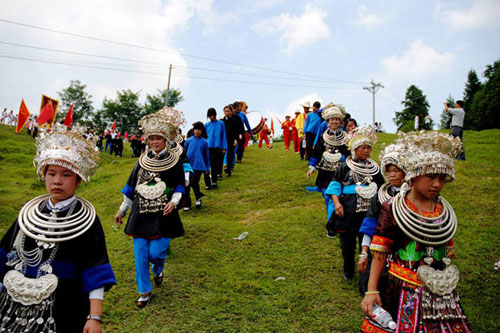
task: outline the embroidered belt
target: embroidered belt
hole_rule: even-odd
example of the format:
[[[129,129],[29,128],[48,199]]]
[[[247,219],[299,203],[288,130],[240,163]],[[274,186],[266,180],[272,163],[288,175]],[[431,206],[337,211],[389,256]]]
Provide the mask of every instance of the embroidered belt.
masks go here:
[[[360,331],[362,332],[369,333],[387,333],[394,332],[394,331],[389,329],[385,329],[380,326],[372,321],[367,317],[365,317]]]
[[[391,262],[389,270],[389,273],[401,280],[405,281],[416,286],[422,287],[424,285],[418,274],[410,269],[401,266],[393,262]]]

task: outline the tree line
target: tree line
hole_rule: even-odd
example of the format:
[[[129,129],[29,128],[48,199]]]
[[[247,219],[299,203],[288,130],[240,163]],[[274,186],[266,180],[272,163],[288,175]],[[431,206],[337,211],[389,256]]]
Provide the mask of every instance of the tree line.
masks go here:
[[[484,82],[481,82],[475,70],[471,69],[468,73],[464,91],[462,99],[464,103],[465,118],[464,123],[464,129],[471,130],[480,130],[496,128],[500,128],[500,60],[496,60],[492,65],[487,65],[483,73]],[[419,128],[424,128],[424,120],[429,110],[429,104],[423,91],[413,84],[406,91],[405,99],[401,102],[404,107],[402,111],[395,111],[395,116],[393,120],[398,127],[398,129],[406,132],[414,129],[415,116],[419,115]],[[450,127],[451,119],[450,114],[443,110],[440,121],[440,128],[444,129]],[[446,101],[454,106],[456,101],[450,94]]]
[[[68,87],[58,92],[62,112],[58,112],[56,120],[59,122],[64,119],[66,111],[73,103],[73,115],[74,123],[85,125],[101,133],[111,126],[111,124],[116,120],[116,128],[123,132],[138,133],[138,122],[143,116],[157,111],[165,106],[166,90],[162,90],[158,89],[157,93],[152,95],[148,94],[144,103],[140,103],[140,92],[135,92],[128,89],[117,91],[115,98],[111,98],[105,97],[100,108],[96,110],[93,105],[92,97],[86,90],[87,86],[78,80],[71,80]],[[169,91],[168,106],[173,107],[183,100],[180,89],[172,89]]]

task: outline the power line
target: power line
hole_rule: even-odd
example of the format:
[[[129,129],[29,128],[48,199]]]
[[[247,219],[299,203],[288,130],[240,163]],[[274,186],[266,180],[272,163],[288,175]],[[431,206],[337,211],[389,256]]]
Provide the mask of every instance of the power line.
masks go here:
[[[165,53],[176,54],[186,57],[202,60],[250,68],[266,71],[311,78],[327,80],[331,80],[330,79],[322,77],[291,72],[279,70],[258,66],[249,65],[217,59],[199,56],[168,50],[154,48],[146,46],[123,42],[120,42],[102,38],[95,37],[69,32],[53,29],[32,25],[0,18],[1,22],[12,24],[45,31],[91,40],[107,43],[141,49]],[[365,83],[338,79],[338,81],[360,84],[364,84]]]
[[[163,67],[168,67],[168,65],[164,63],[145,61],[134,59],[102,55],[97,54],[80,52],[65,50],[43,47],[24,44],[14,43],[12,42],[0,41],[0,44],[9,45],[19,47],[28,48],[53,52],[62,53],[92,57],[123,61],[140,63],[142,64],[155,65]],[[294,78],[288,77],[267,75],[259,74],[255,74],[240,72],[221,70],[197,67],[178,65],[172,65],[176,68],[182,68],[196,70],[239,75],[248,76],[268,78],[288,80],[295,80],[315,82],[319,81],[327,81],[334,82],[337,80],[315,79]],[[353,82],[352,84],[359,84]]]
[[[62,65],[72,66],[77,67],[98,69],[115,71],[122,72],[129,72],[133,73],[166,76],[168,73],[160,73],[156,72],[122,69],[112,68],[100,66],[77,64],[67,62],[47,60],[41,59],[35,59],[17,56],[13,56],[5,55],[0,54],[0,57],[18,60],[47,63]],[[274,86],[294,87],[305,88],[327,89],[348,90],[356,90],[359,88],[345,88],[341,87],[321,86],[296,85],[288,84],[267,82],[253,81],[249,81],[229,79],[225,79],[209,77],[205,77],[184,75],[177,75],[177,77],[186,77],[192,79],[197,79],[217,81],[228,82],[232,82],[248,84],[252,84]]]

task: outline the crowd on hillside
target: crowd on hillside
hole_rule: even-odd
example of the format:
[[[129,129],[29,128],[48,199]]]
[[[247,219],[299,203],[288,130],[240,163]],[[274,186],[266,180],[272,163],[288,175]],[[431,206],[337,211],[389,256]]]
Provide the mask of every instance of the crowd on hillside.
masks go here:
[[[330,103],[321,108],[320,102],[304,102],[294,118],[287,116],[281,126],[287,152],[292,141],[295,153],[308,163],[307,179],[317,173],[315,187],[306,187],[308,191],[321,193],[325,204],[327,237],[339,239],[343,258],[342,277],[346,280],[353,280],[359,271],[359,290],[364,296],[361,307],[366,315],[361,330],[365,332],[470,332],[455,289],[459,278],[458,267],[452,264],[457,220],[452,207],[440,194],[446,183],[455,180],[454,160],[463,149],[460,137],[432,131],[400,133],[395,141],[381,150],[380,165],[371,158],[372,147],[378,140],[376,127],[358,125],[341,104]],[[57,123],[37,136],[35,162],[39,178],[44,180],[48,193],[35,198],[27,203],[0,243],[0,254],[3,282],[0,298],[1,327],[7,331],[77,331],[101,332],[103,294],[117,282],[108,258],[102,227],[92,203],[74,195],[81,181],[88,183],[97,168],[101,152],[123,156],[123,140],[129,140],[128,134],[106,132],[101,136]],[[203,175],[205,190],[216,190],[221,179],[232,175],[236,164],[242,162],[247,144],[252,135],[260,133],[259,143],[261,147],[269,132],[264,119],[251,129],[246,113],[246,102],[235,102],[224,107],[221,121],[214,107],[207,109],[207,122],[196,121],[184,138],[180,129],[185,122],[183,112],[167,107],[143,117],[138,124],[143,136],[131,135],[131,146],[137,161],[121,191],[123,200],[114,217],[115,224],[122,224],[129,214],[124,231],[133,238],[134,261],[139,298],[135,301],[137,308],[144,308],[152,301],[153,285],[160,288],[164,278],[163,271],[171,240],[185,235],[179,210],[190,211],[192,188],[196,207],[201,209],[203,193],[198,185]],[[445,107],[455,117],[462,116],[459,100],[455,108]],[[461,119],[454,119],[451,125],[459,127]]]

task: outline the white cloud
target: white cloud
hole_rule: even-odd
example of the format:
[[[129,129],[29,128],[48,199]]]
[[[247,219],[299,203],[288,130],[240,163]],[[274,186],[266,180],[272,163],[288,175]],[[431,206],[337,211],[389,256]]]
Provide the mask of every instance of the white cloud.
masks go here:
[[[494,0],[475,0],[469,8],[457,9],[446,9],[443,5],[438,5],[436,12],[437,12],[438,16],[442,17],[446,25],[457,31],[483,28],[500,27],[500,21],[499,17],[500,13],[500,1]]]
[[[357,9],[358,18],[355,20],[350,21],[355,24],[369,29],[378,27],[379,26],[386,22],[390,17],[388,16],[377,16],[376,14],[368,12],[368,8],[364,5],[359,5]]]
[[[385,74],[393,78],[416,79],[422,79],[430,75],[446,73],[450,70],[450,67],[455,58],[453,54],[449,52],[439,53],[430,46],[426,45],[419,39],[416,39],[402,55],[394,55],[381,60],[381,64],[383,67]]]
[[[280,43],[284,46],[284,50],[289,53],[297,48],[306,46],[314,43],[320,40],[329,38],[330,32],[328,25],[324,21],[327,14],[324,10],[316,7],[306,6],[302,15],[282,14],[266,20],[257,23],[254,27],[256,31],[264,35],[279,35]]]

